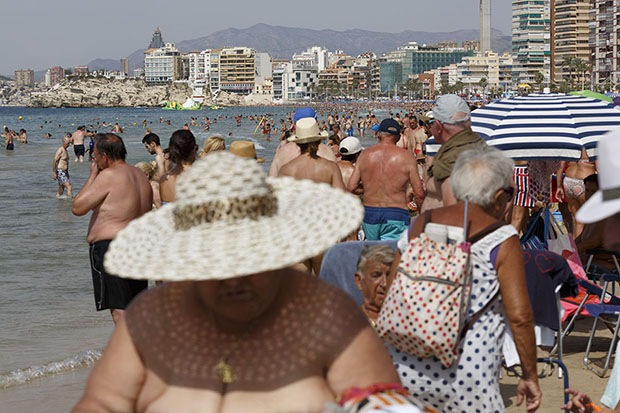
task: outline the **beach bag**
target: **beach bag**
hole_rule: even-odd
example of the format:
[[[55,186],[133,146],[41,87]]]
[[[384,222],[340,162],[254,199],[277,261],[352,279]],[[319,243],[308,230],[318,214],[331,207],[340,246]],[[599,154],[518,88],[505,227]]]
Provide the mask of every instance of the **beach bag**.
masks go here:
[[[575,243],[572,234],[569,233],[557,223],[552,214],[547,214],[545,217],[548,221],[547,242],[548,250],[562,256],[567,262],[574,275],[579,279],[588,280],[587,276],[584,269]]]
[[[402,253],[396,276],[391,285],[376,322],[376,330],[385,341],[402,352],[422,358],[436,356],[445,367],[450,367],[458,356],[459,341],[473,322],[464,323],[469,304],[471,291],[470,248],[471,244],[466,241],[459,244],[439,243],[431,239],[426,233],[422,232],[419,236],[411,240],[407,248]],[[467,227],[468,205],[466,201],[464,215],[463,240],[467,240]],[[428,212],[424,218],[426,223],[431,220]]]

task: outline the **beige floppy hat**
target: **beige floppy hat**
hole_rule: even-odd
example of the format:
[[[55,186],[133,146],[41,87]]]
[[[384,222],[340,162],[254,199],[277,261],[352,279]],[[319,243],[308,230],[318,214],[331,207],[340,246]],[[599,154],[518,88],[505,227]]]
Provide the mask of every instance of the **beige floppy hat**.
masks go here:
[[[265,159],[261,157],[257,157],[256,149],[254,143],[250,141],[239,140],[237,141],[233,141],[229,146],[229,151],[235,155],[245,158],[254,159],[260,163],[264,163]]]
[[[319,254],[357,228],[363,218],[363,207],[356,197],[328,185],[286,177],[268,178],[256,161],[241,158],[220,150],[208,154],[177,179],[176,201],[136,219],[117,234],[105,255],[104,265],[108,272],[125,278],[175,281],[227,279],[285,267]]]
[[[313,142],[321,140],[328,137],[328,133],[326,131],[320,132],[318,124],[315,118],[302,118],[297,121],[295,125],[295,134],[290,136],[288,139],[289,142],[294,142],[300,144]]]

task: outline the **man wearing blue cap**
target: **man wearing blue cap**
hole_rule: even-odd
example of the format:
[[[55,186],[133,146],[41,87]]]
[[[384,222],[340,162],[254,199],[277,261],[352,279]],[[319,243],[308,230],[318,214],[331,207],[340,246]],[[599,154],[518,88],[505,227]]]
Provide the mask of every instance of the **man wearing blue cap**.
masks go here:
[[[386,119],[381,122],[378,131],[379,143],[363,151],[359,157],[352,175],[347,185],[348,190],[356,194],[363,194],[363,202],[365,210],[365,215],[362,225],[367,240],[398,240],[403,231],[407,230],[410,218],[407,206],[407,187],[411,185],[416,203],[421,206],[425,195],[417,169],[416,160],[410,152],[397,147],[396,143],[400,138],[400,124],[393,119]]]
[[[274,177],[278,176],[281,167],[298,157],[301,153],[299,146],[294,142],[285,142],[278,147],[271,163],[269,171],[269,176]],[[300,119],[307,118],[312,118],[316,119],[316,112],[310,107],[305,107],[297,110],[294,115],[294,120],[296,124]],[[317,153],[319,157],[326,159],[330,161],[336,162],[336,158],[330,147],[320,142]]]

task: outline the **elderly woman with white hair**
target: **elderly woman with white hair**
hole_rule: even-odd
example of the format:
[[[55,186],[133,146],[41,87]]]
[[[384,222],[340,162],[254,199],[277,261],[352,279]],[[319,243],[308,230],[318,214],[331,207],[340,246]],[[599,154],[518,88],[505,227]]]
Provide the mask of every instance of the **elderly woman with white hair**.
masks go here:
[[[514,336],[524,375],[518,385],[518,406],[527,398],[527,412],[534,411],[539,407],[542,395],[538,384],[536,368],[536,350],[532,310],[527,293],[522,252],[516,230],[503,220],[512,203],[514,188],[512,182],[512,162],[496,149],[486,147],[465,151],[458,157],[451,176],[451,185],[458,204],[429,211],[418,219],[412,226],[409,234],[405,233],[399,244],[400,251],[422,232],[439,242],[462,242],[465,201],[468,200],[468,239],[471,243],[472,293],[466,319],[474,321],[460,342],[458,359],[447,369],[438,359],[413,357],[394,349],[390,350],[403,384],[413,396],[443,411],[491,412],[505,410],[499,387],[499,375],[501,367],[501,352],[506,321]],[[393,280],[400,257],[398,252],[389,278]]]

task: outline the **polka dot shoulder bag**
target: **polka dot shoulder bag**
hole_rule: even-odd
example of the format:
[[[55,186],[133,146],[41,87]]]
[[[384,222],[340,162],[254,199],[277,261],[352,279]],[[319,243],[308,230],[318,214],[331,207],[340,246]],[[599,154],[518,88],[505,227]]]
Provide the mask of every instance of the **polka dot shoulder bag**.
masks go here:
[[[441,243],[433,240],[423,231],[418,237],[410,240],[406,249],[402,254],[397,273],[391,285],[377,320],[376,329],[379,335],[390,344],[404,353],[423,358],[436,356],[444,366],[450,367],[458,355],[458,347],[470,298],[471,271],[469,267],[471,243],[466,241],[459,244]],[[464,215],[463,240],[467,240],[467,227],[468,205],[466,201]],[[424,216],[425,226],[430,220],[430,211]]]

